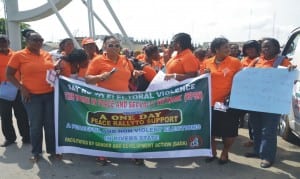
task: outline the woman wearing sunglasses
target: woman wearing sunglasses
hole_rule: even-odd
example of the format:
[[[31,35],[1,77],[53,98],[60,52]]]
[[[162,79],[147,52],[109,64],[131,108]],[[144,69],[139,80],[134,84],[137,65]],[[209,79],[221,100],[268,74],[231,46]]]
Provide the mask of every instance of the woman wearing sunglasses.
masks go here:
[[[121,48],[119,40],[112,36],[108,36],[104,38],[103,47],[103,51],[104,51],[103,55],[96,58],[91,62],[88,68],[86,75],[86,82],[90,84],[95,84],[100,87],[114,91],[124,92],[129,91],[129,81],[132,75],[135,76],[143,75],[143,71],[138,71],[134,69],[131,63],[127,60],[126,56],[120,55]]]
[[[112,36],[105,36],[103,44],[103,55],[97,57],[91,61],[88,67],[86,74],[86,82],[90,84],[95,84],[100,87],[114,91],[123,92],[129,92],[129,81],[132,76],[137,77],[143,74],[143,71],[134,70],[134,68],[130,61],[125,57],[127,56],[120,55],[121,48],[119,40]],[[96,159],[102,165],[106,165],[107,161],[106,158],[101,156]]]
[[[6,75],[8,80],[12,82],[21,92],[24,105],[28,115],[30,126],[30,134],[32,149],[32,157],[30,158],[32,162],[37,162],[42,153],[43,135],[43,129],[45,133],[46,151],[53,157],[60,159],[62,155],[56,155],[55,144],[54,112],[54,97],[53,88],[46,81],[46,75],[47,71],[55,68],[50,54],[42,49],[43,39],[40,34],[32,30],[24,30],[22,33],[26,41],[26,48],[15,53],[11,58],[8,64]],[[21,75],[21,82],[14,76],[18,70]]]

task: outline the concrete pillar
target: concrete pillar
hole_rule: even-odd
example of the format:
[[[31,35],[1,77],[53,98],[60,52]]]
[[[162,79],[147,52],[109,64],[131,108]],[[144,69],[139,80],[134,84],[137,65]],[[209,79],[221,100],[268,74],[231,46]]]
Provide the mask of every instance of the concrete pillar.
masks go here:
[[[21,42],[20,23],[23,22],[32,21],[41,19],[49,16],[53,14],[54,12],[52,6],[49,1],[43,5],[39,7],[24,11],[19,11],[18,4],[18,0],[5,0],[5,7],[6,13],[7,27],[8,37],[10,41],[10,47],[14,50],[20,50],[21,48]],[[71,0],[51,0],[51,2],[57,11],[61,9],[71,2]]]
[[[7,20],[7,27],[8,37],[10,41],[10,47],[14,50],[20,50],[21,48],[21,39],[20,26],[18,21],[10,21],[8,17]],[[15,13],[19,11],[18,6],[18,0],[5,0],[6,11],[7,13],[7,17],[14,16]]]

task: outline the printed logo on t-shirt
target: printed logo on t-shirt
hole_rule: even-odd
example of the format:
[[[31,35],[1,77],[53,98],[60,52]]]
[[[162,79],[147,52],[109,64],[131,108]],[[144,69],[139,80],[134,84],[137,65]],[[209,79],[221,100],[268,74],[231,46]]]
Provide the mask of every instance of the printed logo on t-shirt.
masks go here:
[[[224,75],[224,78],[227,74],[228,73],[230,72],[230,69],[228,68],[224,68],[222,71]]]

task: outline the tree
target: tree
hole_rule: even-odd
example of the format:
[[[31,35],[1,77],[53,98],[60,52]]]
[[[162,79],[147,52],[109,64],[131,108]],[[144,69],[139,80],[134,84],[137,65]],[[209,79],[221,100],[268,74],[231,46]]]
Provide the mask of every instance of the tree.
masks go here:
[[[4,18],[0,18],[0,34],[6,34],[6,31],[5,22]]]
[[[4,18],[0,18],[0,34],[6,34],[6,20]],[[21,21],[20,26],[21,31],[25,29],[30,28],[30,25],[25,23],[22,23]]]
[[[2,18],[0,18],[0,34],[6,34],[6,19]],[[21,31],[25,29],[31,28],[30,27],[30,25],[25,23],[22,23],[21,21],[20,26]],[[25,46],[25,42],[22,38],[21,43],[22,48],[26,47]]]

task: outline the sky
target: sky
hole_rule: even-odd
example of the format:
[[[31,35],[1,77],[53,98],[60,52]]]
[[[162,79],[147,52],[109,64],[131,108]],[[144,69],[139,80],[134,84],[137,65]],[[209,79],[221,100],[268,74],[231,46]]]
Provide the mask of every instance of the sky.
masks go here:
[[[233,42],[238,41],[246,41],[252,39],[259,39],[263,37],[274,37],[279,40],[281,44],[285,43],[290,32],[295,28],[300,26],[300,13],[299,9],[300,5],[300,0],[205,0],[109,0],[110,4],[115,12],[127,34],[137,40],[146,39],[154,40],[160,39],[161,41],[170,40],[175,33],[184,32],[190,34],[194,43],[211,42],[215,37],[224,36]],[[75,36],[81,36],[85,37],[89,36],[88,14],[87,9],[80,0],[73,0],[59,12],[71,32]],[[41,34],[46,41],[59,41],[64,38],[69,37],[55,14],[37,21],[27,22],[32,28]],[[93,6],[94,10],[101,19],[113,33],[121,33],[109,12],[103,1],[99,0],[93,0]],[[47,2],[47,0],[19,0],[19,10],[26,10],[37,7]],[[108,34],[98,21],[94,18],[96,35],[104,35]],[[0,16],[4,18],[4,10],[2,6],[0,12]]]

